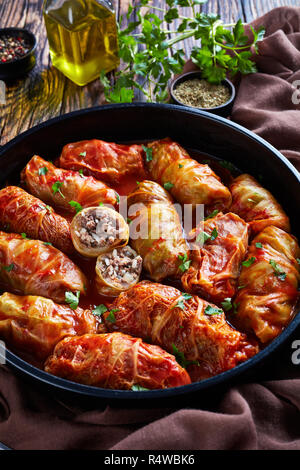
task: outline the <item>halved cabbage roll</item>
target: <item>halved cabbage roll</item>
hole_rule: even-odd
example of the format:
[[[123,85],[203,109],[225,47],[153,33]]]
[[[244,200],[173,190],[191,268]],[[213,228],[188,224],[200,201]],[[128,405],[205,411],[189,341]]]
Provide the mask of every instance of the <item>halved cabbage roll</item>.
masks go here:
[[[146,177],[143,161],[143,150],[141,145],[122,145],[114,143],[110,143],[100,140],[94,139],[67,144],[64,146],[60,157],[57,164],[62,168],[76,170],[82,170],[85,175],[91,175],[98,179],[115,184],[120,182],[122,178],[131,175],[141,179]]]
[[[110,306],[110,310],[103,314],[104,321],[109,331],[119,331],[139,337],[158,345],[177,356],[188,368],[191,378],[195,381],[210,377],[232,368],[259,352],[257,346],[248,341],[246,335],[236,330],[227,323],[223,311],[215,306],[197,297],[183,293],[172,287],[147,281],[142,281],[132,288],[121,294]]]
[[[33,156],[21,173],[21,179],[31,193],[45,202],[56,207],[71,213],[76,213],[76,202],[83,208],[93,206],[97,206],[101,203],[108,205],[116,206],[117,202],[117,196],[115,191],[102,182],[92,177],[87,177],[76,171],[64,170],[56,167],[50,162],[45,160],[38,156]]]
[[[191,383],[188,373],[176,362],[175,357],[156,346],[144,343],[140,338],[135,338],[119,333],[95,335],[91,334],[75,337],[66,338],[55,346],[54,354],[47,359],[44,371],[72,381],[88,385],[113,389],[133,390],[150,389],[161,389],[185,385]]]
[[[73,243],[77,251],[81,254],[88,257],[96,257],[101,254],[105,253],[119,246],[123,246],[127,244],[129,239],[129,228],[122,215],[113,209],[104,206],[100,207],[91,207],[81,210],[73,219],[71,225],[71,235]]]
[[[269,225],[274,225],[288,232],[290,231],[290,225],[288,216],[285,213],[280,205],[269,191],[264,188],[251,176],[247,174],[243,174],[234,179],[234,180],[230,187],[230,189],[232,196],[232,204],[230,210],[237,214],[247,222],[249,223],[252,234],[255,234],[261,231]]]
[[[32,238],[41,240],[45,242],[49,242],[62,251],[68,253],[74,253],[74,247],[71,239],[70,226],[66,219],[55,213],[51,207],[46,205],[40,200],[29,194],[21,188],[14,186],[8,186],[0,191],[0,228],[11,232],[22,233],[24,237]]]
[[[192,263],[190,267],[183,275],[181,279],[184,289],[188,292],[199,295],[208,300],[217,303],[221,303],[226,298],[231,298],[235,295],[237,280],[240,273],[241,263],[245,257],[248,246],[248,224],[241,219],[238,215],[231,213],[223,214],[219,212],[216,216],[200,223],[199,226],[190,233],[193,248],[190,253]]]
[[[298,260],[300,252],[296,239],[279,228],[274,226],[268,226],[254,238],[250,246],[247,260],[244,262],[239,281],[240,289],[235,301],[237,312],[235,316],[236,325],[246,331],[253,331],[263,344],[277,337],[287,325],[293,316],[299,294],[297,290],[300,277]]]
[[[181,223],[177,212],[172,203],[172,199],[169,195],[161,186],[154,182],[145,180],[138,185],[135,190],[128,195],[128,213],[130,221],[130,229],[131,245],[143,259],[143,266],[153,280],[159,281],[167,277],[179,276],[183,272],[180,268],[188,256],[188,247],[184,238]]]
[[[66,336],[82,335],[88,333],[97,333],[98,329],[97,318],[88,310],[84,310],[78,307],[75,311],[65,305],[60,305],[55,303],[51,300],[40,296],[20,296],[5,292],[0,298],[0,337],[5,340],[8,345],[17,349],[31,354],[40,359],[46,359],[51,353],[55,345]]]
[[[42,241],[36,240],[23,239],[21,235],[16,234],[0,232],[0,283],[8,290],[12,291],[17,294],[27,295],[28,294],[41,296],[50,298],[55,301],[61,303],[65,301],[65,291],[78,292],[84,296],[87,285],[87,281],[84,275],[76,265],[65,255],[54,247]]]
[[[168,138],[149,143],[147,148],[151,149],[151,154],[147,159],[147,168],[152,178],[167,189],[177,201],[183,204],[191,204],[195,206],[198,204],[205,204],[208,211],[225,209],[229,207],[231,203],[231,195],[228,188],[223,185],[219,178],[208,165],[203,165],[192,159],[189,155],[180,145]]]
[[[95,282],[97,291],[100,295],[113,296],[113,297],[117,296],[122,292],[134,286],[139,280],[142,268],[142,258],[129,246],[118,248],[116,248],[109,252],[98,256],[95,268],[96,274]]]

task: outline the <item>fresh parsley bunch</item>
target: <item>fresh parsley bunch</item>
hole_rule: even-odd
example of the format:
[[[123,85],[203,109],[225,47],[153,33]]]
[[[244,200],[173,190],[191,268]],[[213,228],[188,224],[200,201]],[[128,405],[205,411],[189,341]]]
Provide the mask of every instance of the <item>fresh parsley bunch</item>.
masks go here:
[[[240,19],[235,25],[224,25],[219,15],[212,13],[206,14],[199,11],[199,5],[205,4],[207,0],[166,0],[167,8],[163,9],[152,5],[150,0],[140,0],[138,5],[129,7],[127,15],[128,26],[123,29],[118,26],[119,54],[121,61],[121,67],[116,73],[113,85],[103,71],[100,78],[103,84],[106,98],[108,102],[116,103],[121,102],[132,102],[137,93],[148,101],[165,102],[168,96],[168,82],[172,75],[181,73],[186,59],[184,50],[180,48],[174,52],[171,48],[175,44],[193,36],[196,44],[191,51],[191,59],[200,69],[204,78],[211,83],[218,84],[228,75],[233,76],[237,73],[248,74],[256,71],[255,63],[251,59],[252,54],[250,50],[252,45],[258,54],[257,43],[263,39],[265,30],[261,27],[257,32],[251,27],[253,38],[251,42],[245,34],[244,27]],[[190,7],[193,13],[191,18],[180,14],[180,7]],[[160,11],[160,17],[152,11]],[[164,29],[165,22],[169,27]]]

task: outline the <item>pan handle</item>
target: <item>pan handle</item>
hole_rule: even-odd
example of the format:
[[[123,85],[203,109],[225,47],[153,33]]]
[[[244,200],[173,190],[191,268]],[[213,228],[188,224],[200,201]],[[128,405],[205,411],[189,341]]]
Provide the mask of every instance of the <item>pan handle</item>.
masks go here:
[[[1,442],[0,443],[0,450],[12,450],[12,449],[6,446],[6,445]]]

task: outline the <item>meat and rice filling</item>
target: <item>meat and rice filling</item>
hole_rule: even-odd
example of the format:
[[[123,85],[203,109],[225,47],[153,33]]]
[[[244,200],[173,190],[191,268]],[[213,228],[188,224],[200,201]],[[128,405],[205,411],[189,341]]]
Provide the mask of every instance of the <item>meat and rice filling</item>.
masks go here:
[[[133,249],[128,246],[116,249],[99,257],[97,262],[99,271],[100,271],[103,279],[110,284],[122,286],[124,288],[138,281],[142,268],[142,259]]]
[[[94,248],[112,245],[119,236],[120,225],[118,219],[111,217],[111,215],[98,210],[95,208],[94,210],[83,213],[79,219],[79,225],[75,233],[79,237],[81,242],[88,247]]]

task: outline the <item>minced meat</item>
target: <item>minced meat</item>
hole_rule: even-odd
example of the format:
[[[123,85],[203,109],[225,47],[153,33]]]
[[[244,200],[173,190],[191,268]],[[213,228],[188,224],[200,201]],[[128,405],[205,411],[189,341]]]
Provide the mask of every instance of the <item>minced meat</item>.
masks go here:
[[[100,266],[99,267],[103,278],[113,284],[129,285],[137,281],[140,275],[142,267],[142,258],[131,248],[127,246],[121,248],[115,249],[113,251],[101,256]]]
[[[113,244],[119,235],[119,219],[110,217],[110,214],[104,214],[103,211],[98,211],[96,207],[94,210],[87,213],[82,213],[79,221],[80,227],[74,233],[79,237],[81,242],[85,245],[92,248],[101,247]]]

